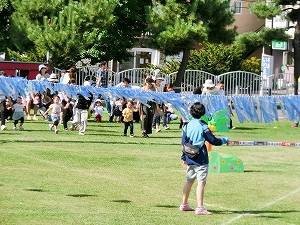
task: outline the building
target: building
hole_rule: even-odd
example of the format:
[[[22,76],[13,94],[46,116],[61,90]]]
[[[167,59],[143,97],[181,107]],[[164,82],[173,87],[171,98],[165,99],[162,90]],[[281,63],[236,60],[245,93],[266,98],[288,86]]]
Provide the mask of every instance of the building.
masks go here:
[[[233,25],[237,30],[239,34],[241,33],[258,31],[265,26],[265,21],[266,20],[257,18],[256,16],[251,13],[249,7],[252,2],[253,4],[253,0],[241,0],[235,1],[237,0],[231,0],[230,3],[231,10],[234,12],[234,17],[235,21]]]
[[[0,71],[4,71],[4,74],[7,76],[18,76],[26,78],[30,80],[35,79],[36,75],[39,73],[38,68],[41,63],[37,62],[28,62],[8,61],[0,61]]]

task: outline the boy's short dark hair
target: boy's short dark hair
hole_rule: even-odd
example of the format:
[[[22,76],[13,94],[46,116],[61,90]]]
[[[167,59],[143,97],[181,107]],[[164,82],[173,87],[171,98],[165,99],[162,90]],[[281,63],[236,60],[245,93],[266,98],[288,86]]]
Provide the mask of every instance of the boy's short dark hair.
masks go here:
[[[190,109],[190,114],[191,114],[193,118],[198,119],[200,119],[204,114],[205,116],[205,107],[202,103],[198,102],[197,102],[193,104]]]
[[[124,79],[123,77],[123,82],[127,82],[129,85],[131,83],[130,79],[125,77]]]

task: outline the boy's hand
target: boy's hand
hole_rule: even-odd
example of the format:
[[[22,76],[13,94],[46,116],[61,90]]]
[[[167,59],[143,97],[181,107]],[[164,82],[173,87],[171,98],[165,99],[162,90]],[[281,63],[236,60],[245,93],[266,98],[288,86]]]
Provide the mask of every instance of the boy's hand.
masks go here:
[[[181,160],[181,165],[185,170],[187,167],[186,161]]]
[[[229,140],[228,137],[222,137],[221,140],[222,140],[222,144],[228,144]]]

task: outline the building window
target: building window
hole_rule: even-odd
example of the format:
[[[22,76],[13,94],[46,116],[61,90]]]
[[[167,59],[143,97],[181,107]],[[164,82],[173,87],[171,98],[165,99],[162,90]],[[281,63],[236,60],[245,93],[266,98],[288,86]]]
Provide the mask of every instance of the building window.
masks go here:
[[[234,1],[231,7],[232,12],[234,12],[236,14],[241,14],[242,12],[242,1]]]

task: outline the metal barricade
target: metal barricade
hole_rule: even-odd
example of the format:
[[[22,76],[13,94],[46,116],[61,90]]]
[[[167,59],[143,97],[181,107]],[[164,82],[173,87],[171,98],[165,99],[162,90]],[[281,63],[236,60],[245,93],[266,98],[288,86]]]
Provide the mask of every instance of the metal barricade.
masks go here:
[[[272,95],[286,95],[293,94],[294,92],[294,78],[293,74],[289,73],[277,73],[279,74],[274,74],[264,79],[264,89],[268,89],[269,90],[267,94]],[[265,95],[266,93],[264,92],[263,94]]]
[[[205,80],[210,79],[214,81],[212,82],[215,82],[216,76],[210,73],[204,71],[196,70],[186,70],[184,76],[183,81],[181,84],[181,92],[185,92],[183,93],[189,92],[193,92],[195,88],[200,87],[204,84]],[[170,83],[174,83],[175,80],[177,75],[177,71],[172,73],[167,76],[169,76],[168,80]]]
[[[224,90],[227,96],[228,95],[236,95],[240,94],[247,95],[258,95],[260,92],[262,83],[261,76],[257,74],[249,72],[243,71],[232,71],[234,72],[230,72],[222,74],[218,76],[217,77],[217,82],[222,81],[224,84]]]
[[[145,68],[133,68],[135,69],[130,69],[122,71],[116,74],[116,78],[114,81],[113,85],[116,85],[121,82],[125,77],[129,79],[130,79],[132,85],[138,86],[142,85],[144,81],[147,76],[151,76],[153,75],[153,71],[151,69]]]

